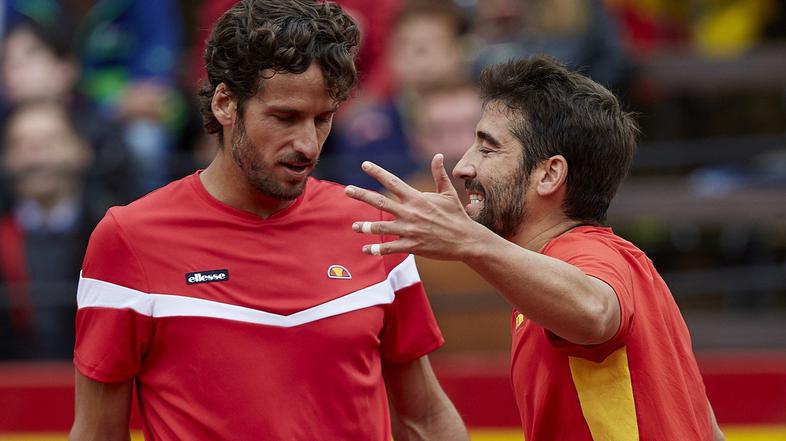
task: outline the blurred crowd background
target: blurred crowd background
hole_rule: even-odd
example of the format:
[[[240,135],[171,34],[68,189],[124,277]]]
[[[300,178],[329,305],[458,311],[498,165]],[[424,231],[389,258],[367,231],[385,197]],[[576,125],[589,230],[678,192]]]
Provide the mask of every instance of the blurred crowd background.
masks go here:
[[[637,112],[643,135],[632,173],[610,209],[609,223],[618,233],[643,247],[666,278],[686,316],[698,350],[786,348],[786,0],[339,0],[358,20],[365,36],[360,53],[361,87],[341,109],[318,166],[318,177],[374,188],[376,184],[359,171],[361,160],[374,160],[423,190],[433,189],[427,163],[435,152],[443,152],[451,169],[471,142],[481,108],[474,80],[484,65],[544,52],[578,69],[615,92],[629,110]],[[208,165],[216,149],[216,138],[204,136],[194,98],[203,74],[201,53],[212,22],[235,2],[223,0],[0,0],[0,323],[0,360],[70,360],[73,346],[76,283],[88,235],[109,206],[126,203],[166,183]],[[509,344],[510,309],[463,265],[420,259],[420,270],[448,343],[442,352],[506,352]]]

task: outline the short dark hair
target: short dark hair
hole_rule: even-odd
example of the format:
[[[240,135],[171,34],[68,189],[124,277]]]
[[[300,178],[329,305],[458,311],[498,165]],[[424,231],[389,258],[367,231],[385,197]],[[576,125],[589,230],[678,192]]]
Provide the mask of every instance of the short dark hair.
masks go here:
[[[245,102],[263,87],[263,70],[300,74],[305,72],[313,62],[317,62],[322,70],[330,96],[337,101],[344,101],[357,82],[358,76],[355,65],[359,34],[357,24],[334,2],[318,2],[314,0],[241,0],[230,9],[217,21],[207,42],[204,55],[207,77],[199,92],[200,108],[205,130],[210,134],[218,133],[221,140],[222,127],[212,113],[211,102],[217,86],[223,82],[232,96],[237,102],[241,116]]]
[[[628,173],[636,147],[639,130],[631,114],[623,111],[616,97],[608,90],[579,73],[568,70],[564,65],[549,57],[538,56],[523,60],[515,60],[491,66],[483,71],[480,78],[481,96],[485,106],[490,102],[499,102],[507,107],[513,134],[523,145],[522,166],[527,177],[538,164],[555,155],[564,155],[568,164],[567,191],[563,209],[568,218],[588,222],[605,222],[607,209],[619,186]]]
[[[62,21],[55,24],[44,21],[38,21],[28,18],[24,18],[19,21],[14,23],[6,32],[6,38],[16,32],[29,32],[57,58],[61,60],[67,60],[75,57],[73,44],[74,38],[72,31],[73,27],[68,19],[64,16]]]

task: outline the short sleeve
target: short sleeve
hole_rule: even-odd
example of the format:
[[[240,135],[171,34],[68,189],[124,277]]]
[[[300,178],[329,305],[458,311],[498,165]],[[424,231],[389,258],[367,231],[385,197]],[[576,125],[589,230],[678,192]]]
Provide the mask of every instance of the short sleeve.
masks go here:
[[[123,236],[117,221],[110,210],[91,235],[83,264],[77,293],[76,342],[74,352],[74,365],[84,375],[99,382],[116,382],[129,380],[139,372],[143,357],[152,333],[152,321],[146,279],[142,269],[131,248]]]
[[[555,347],[568,355],[584,358],[598,362],[603,360],[610,354],[622,346],[631,329],[635,312],[630,265],[619,251],[601,240],[583,235],[567,235],[550,244],[542,253],[566,262],[577,267],[583,272],[604,282],[610,286],[616,294],[620,308],[620,326],[615,335],[607,342],[597,345],[579,345],[566,341],[548,330],[544,330],[550,343]]]
[[[381,353],[384,360],[395,363],[401,363],[413,361],[427,354],[440,347],[444,341],[429,303],[424,289],[417,272],[414,256],[391,255],[384,257],[387,266],[391,265],[390,277],[388,279],[395,294],[394,302],[389,305],[386,313],[385,324],[381,339]]]

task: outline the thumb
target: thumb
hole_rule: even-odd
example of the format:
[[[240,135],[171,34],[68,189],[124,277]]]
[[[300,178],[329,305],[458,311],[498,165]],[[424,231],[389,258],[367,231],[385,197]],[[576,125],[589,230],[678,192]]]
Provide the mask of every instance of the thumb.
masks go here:
[[[444,154],[438,153],[432,158],[431,167],[432,174],[436,188],[436,192],[439,193],[456,194],[456,191],[451,182],[444,165]]]

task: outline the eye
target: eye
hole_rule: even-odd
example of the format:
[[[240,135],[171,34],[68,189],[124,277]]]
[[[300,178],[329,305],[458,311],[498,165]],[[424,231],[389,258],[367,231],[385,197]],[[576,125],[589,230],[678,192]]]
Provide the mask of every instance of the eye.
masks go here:
[[[294,118],[292,114],[273,114],[272,116],[278,121],[287,123],[291,122],[295,119]]]
[[[493,150],[484,147],[480,147],[478,150],[481,154],[485,156],[490,154],[493,153]]]
[[[322,115],[315,118],[315,122],[318,124],[328,124],[332,122],[333,114],[331,113],[332,114]]]

